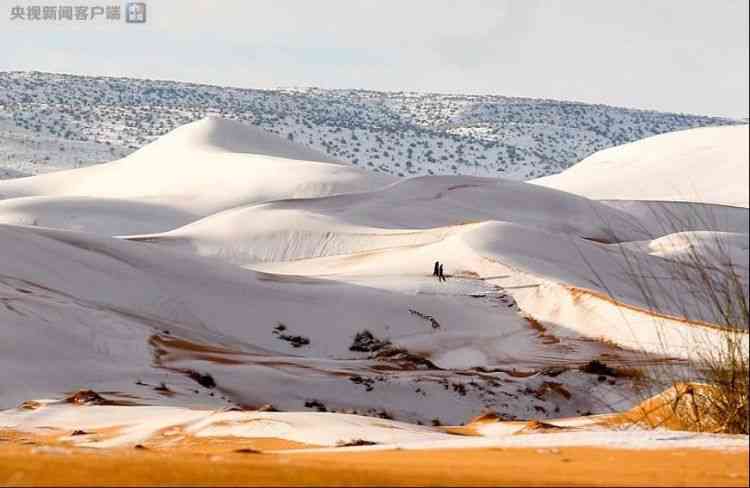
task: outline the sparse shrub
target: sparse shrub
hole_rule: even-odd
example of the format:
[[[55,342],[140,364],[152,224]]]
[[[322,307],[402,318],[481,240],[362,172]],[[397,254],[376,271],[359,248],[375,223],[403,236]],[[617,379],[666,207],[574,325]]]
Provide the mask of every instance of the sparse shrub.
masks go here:
[[[202,373],[192,370],[187,370],[186,373],[189,377],[198,383],[202,386],[206,388],[216,388],[216,383],[214,379],[211,375],[206,373]]]
[[[304,408],[311,408],[316,410],[320,412],[325,412],[328,410],[327,409],[323,403],[317,400],[310,400],[305,402],[304,406],[306,407]]]
[[[346,447],[367,446],[376,445],[376,442],[370,441],[363,439],[354,439],[347,441],[341,441],[337,442],[336,447]]]
[[[401,370],[439,370],[441,369],[429,360],[421,356],[415,354],[403,348],[398,347],[388,346],[376,352],[373,358],[382,361],[386,361],[389,363],[396,364]]]
[[[585,373],[606,376],[616,376],[616,371],[612,368],[601,362],[595,359],[590,361],[578,369]]]
[[[66,398],[65,402],[77,405],[104,405],[108,402],[100,395],[96,392],[92,390],[79,390]]]
[[[684,319],[687,327],[701,327],[719,337],[718,344],[710,341],[692,343],[685,368],[664,364],[652,366],[646,379],[652,385],[672,385],[668,391],[669,401],[659,403],[659,422],[653,423],[653,412],[643,411],[643,415],[630,418],[652,425],[661,425],[668,421],[684,429],[725,433],[748,434],[750,430],[750,379],[748,341],[748,330],[750,326],[747,273],[742,262],[736,262],[729,244],[720,232],[704,233],[686,232],[685,229],[720,229],[711,208],[695,204],[687,215],[678,215],[666,205],[652,205],[650,209],[654,223],[660,226],[661,235],[673,235],[681,240],[683,252],[654,269],[646,266],[625,246],[619,246],[624,262],[623,277],[637,289],[644,303],[653,314],[656,328],[665,306],[673,311],[671,315]],[[666,338],[660,337],[664,356],[668,356]],[[632,370],[623,369],[620,374],[640,374]],[[645,235],[653,235],[641,228]],[[597,270],[590,266],[595,275]]]
[[[287,326],[280,322],[274,327],[273,333],[280,339],[289,343],[293,346],[291,347],[297,348],[311,344],[309,338],[300,335],[296,335],[284,334],[283,332],[287,330]]]
[[[354,338],[352,344],[349,349],[356,352],[375,352],[386,346],[390,345],[390,341],[384,341],[377,338],[368,330],[364,330],[357,333]]]

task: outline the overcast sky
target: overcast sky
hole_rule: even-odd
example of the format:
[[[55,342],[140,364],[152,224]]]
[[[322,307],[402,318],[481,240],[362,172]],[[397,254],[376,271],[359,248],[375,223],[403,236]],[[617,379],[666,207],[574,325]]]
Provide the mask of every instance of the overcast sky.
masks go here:
[[[13,6],[72,5],[104,6],[118,4],[117,0],[0,1],[3,10],[0,25],[0,70],[31,70],[175,80],[258,88],[290,86],[492,94],[573,100],[658,110],[741,117],[748,117],[748,0],[372,0],[267,0],[146,0],[149,18],[143,26],[113,21],[46,21],[10,20]]]

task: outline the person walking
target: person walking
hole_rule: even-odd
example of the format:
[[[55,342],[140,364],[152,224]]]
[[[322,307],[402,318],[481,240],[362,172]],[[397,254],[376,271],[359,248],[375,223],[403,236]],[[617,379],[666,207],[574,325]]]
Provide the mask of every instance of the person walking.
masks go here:
[[[439,261],[436,261],[434,265],[434,267],[433,276],[439,278]]]
[[[440,264],[439,266],[438,275],[438,279],[443,282],[447,280],[446,279],[444,273],[443,264]]]

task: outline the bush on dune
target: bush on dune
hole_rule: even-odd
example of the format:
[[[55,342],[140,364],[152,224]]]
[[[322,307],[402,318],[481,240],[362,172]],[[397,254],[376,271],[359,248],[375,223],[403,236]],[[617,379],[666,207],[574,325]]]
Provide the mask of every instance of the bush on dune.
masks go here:
[[[717,229],[718,220],[709,207],[696,205],[685,215],[671,211],[667,205],[657,205],[651,208],[653,222],[658,223],[658,235],[652,238],[667,236],[674,252],[665,254],[655,270],[652,259],[648,265],[626,244],[618,244],[619,253],[623,258],[622,278],[636,289],[654,318],[654,326],[659,330],[660,311],[667,309],[679,319],[685,319],[685,327],[702,327],[718,339],[696,339],[690,348],[686,365],[679,368],[664,362],[650,367],[647,372],[649,385],[672,385],[665,392],[649,399],[626,414],[630,420],[655,427],[662,426],[704,432],[746,434],[750,433],[750,374],[747,348],[749,323],[748,302],[748,269],[741,256],[748,250],[731,242],[730,235],[720,232],[685,232],[685,229]],[[612,298],[617,299],[600,278],[600,272],[588,261],[590,269]],[[659,338],[665,357],[669,356],[667,339],[660,334]]]

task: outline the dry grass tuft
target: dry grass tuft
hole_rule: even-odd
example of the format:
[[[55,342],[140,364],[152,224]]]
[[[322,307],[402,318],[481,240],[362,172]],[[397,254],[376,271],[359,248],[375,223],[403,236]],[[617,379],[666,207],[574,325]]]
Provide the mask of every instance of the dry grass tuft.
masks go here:
[[[684,232],[685,229],[719,229],[718,220],[709,206],[694,206],[688,215],[679,215],[665,206],[651,207],[653,223],[660,227],[660,234],[655,236],[641,228],[643,234],[654,238],[671,235],[679,245],[679,251],[655,266],[652,259],[647,266],[637,253],[622,245],[618,246],[623,261],[622,278],[634,286],[652,314],[658,331],[658,318],[666,308],[689,327],[695,324],[708,324],[721,336],[718,344],[707,338],[704,343],[691,344],[687,368],[652,366],[647,378],[655,385],[673,385],[665,394],[671,400],[661,403],[653,398],[644,403],[645,407],[630,415],[634,420],[655,426],[667,423],[691,431],[750,434],[750,374],[748,366],[750,353],[747,347],[750,324],[748,282],[748,271],[730,234],[719,232]],[[603,288],[608,289],[598,270],[588,264]],[[665,357],[668,349],[666,343],[661,339]],[[609,292],[610,299],[617,301],[613,294]]]

